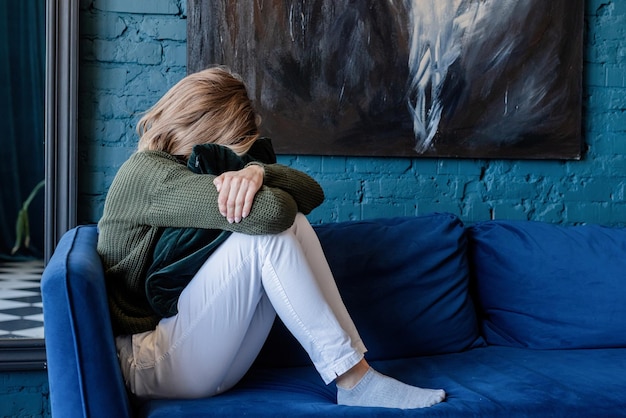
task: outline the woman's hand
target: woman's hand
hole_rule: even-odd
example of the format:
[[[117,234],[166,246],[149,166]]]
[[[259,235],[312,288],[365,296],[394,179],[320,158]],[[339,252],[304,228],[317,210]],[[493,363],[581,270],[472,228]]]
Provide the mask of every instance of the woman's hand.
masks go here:
[[[219,194],[218,199],[218,205],[221,214],[226,217],[229,223],[238,222],[249,215],[256,194],[263,184],[264,174],[264,169],[261,165],[252,164],[238,171],[232,171],[226,172],[215,178],[214,183]]]

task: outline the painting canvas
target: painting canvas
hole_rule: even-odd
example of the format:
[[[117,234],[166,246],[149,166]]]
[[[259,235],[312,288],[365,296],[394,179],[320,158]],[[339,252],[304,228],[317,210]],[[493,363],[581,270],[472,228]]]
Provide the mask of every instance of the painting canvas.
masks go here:
[[[238,2],[226,0],[188,0],[188,72],[194,72],[215,64],[225,64],[243,77],[262,120],[262,133],[272,138],[278,154],[431,157],[574,159],[581,158],[581,135],[583,0],[270,0]]]

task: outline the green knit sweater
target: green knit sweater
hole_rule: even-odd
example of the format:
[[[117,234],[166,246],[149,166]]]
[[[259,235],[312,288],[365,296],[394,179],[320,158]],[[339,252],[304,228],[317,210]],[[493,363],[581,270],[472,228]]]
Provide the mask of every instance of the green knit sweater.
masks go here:
[[[145,274],[161,229],[167,227],[220,229],[253,235],[281,233],[292,225],[298,211],[307,214],[324,201],[324,194],[318,183],[306,174],[279,164],[263,165],[265,172],[264,184],[256,195],[250,214],[239,223],[230,223],[220,214],[217,202],[218,194],[213,182],[215,176],[194,174],[172,156],[163,152],[148,151],[134,153],[120,168],[107,194],[103,215],[98,224],[99,230],[98,251],[104,264],[111,315],[115,334],[132,334],[154,329],[160,318],[150,307],[145,294]]]

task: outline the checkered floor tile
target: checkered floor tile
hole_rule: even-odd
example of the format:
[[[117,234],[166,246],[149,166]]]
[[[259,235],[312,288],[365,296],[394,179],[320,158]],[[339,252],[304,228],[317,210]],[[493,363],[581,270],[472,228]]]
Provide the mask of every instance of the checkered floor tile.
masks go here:
[[[38,260],[19,262],[8,262],[0,261],[0,338],[43,338],[44,334],[42,304],[40,290],[40,281],[43,268],[43,262]]]

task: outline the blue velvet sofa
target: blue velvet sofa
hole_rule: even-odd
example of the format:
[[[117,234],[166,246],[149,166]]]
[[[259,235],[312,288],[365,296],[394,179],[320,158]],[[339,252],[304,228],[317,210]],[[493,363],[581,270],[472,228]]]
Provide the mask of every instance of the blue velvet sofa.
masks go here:
[[[301,349],[278,320],[253,368],[236,388],[218,397],[193,400],[161,400],[139,403],[126,394],[117,360],[109,321],[102,267],[96,251],[97,227],[81,225],[65,234],[45,270],[42,284],[51,405],[53,417],[164,417],[257,416],[290,417],[315,416],[542,417],[626,417],[626,230],[593,225],[568,227],[525,221],[489,221],[467,226],[451,213],[360,221],[315,226],[345,302],[369,349],[368,360],[379,370],[411,384],[447,390],[447,401],[430,408],[415,410],[346,407],[335,405],[335,387],[324,385]]]

